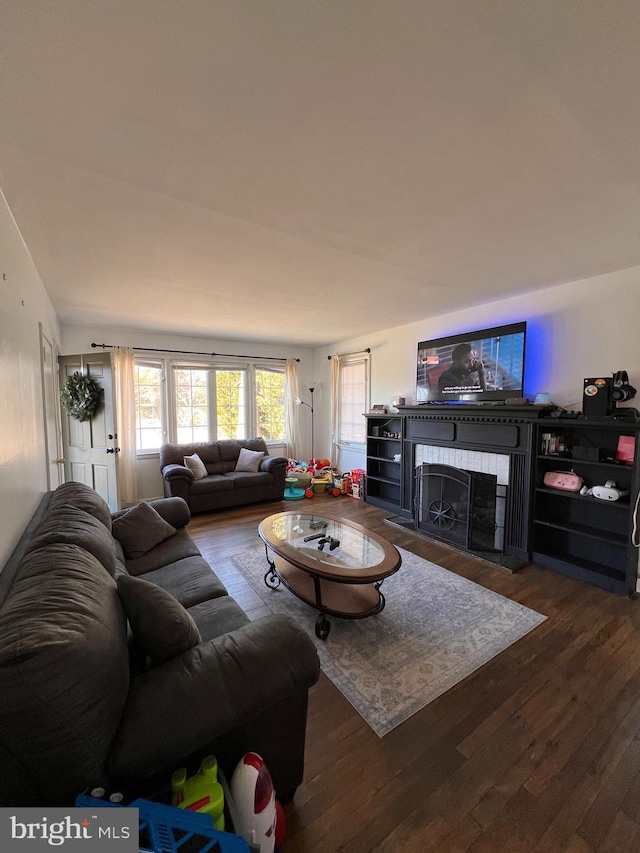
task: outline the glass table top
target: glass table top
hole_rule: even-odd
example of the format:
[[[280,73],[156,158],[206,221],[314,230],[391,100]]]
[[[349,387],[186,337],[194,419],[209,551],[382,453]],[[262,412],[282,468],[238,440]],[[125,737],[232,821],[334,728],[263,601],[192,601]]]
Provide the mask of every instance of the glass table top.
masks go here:
[[[370,535],[363,529],[338,519],[311,514],[292,512],[286,512],[271,516],[261,523],[259,529],[261,537],[266,543],[275,547],[283,554],[290,549],[291,556],[300,556],[327,566],[339,567],[344,570],[359,570],[377,567],[391,556],[389,551],[398,553],[393,546],[374,534]]]

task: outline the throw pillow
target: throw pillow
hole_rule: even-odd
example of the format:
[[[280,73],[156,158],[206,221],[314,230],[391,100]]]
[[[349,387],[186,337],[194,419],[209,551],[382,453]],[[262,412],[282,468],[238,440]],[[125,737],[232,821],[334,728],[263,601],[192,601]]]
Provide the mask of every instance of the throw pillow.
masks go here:
[[[176,529],[163,519],[151,505],[143,501],[112,521],[112,534],[121,544],[126,557],[132,559],[140,557],[165,540],[176,533]]]
[[[241,448],[235,470],[243,472],[258,472],[260,464],[265,455],[264,452],[250,451],[245,448]]]
[[[118,592],[127,616],[134,637],[154,663],[161,663],[179,655],[202,642],[200,633],[194,620],[177,599],[164,589],[150,582],[137,577],[123,575],[118,578]]]
[[[194,455],[184,457],[183,460],[184,464],[193,474],[195,479],[200,479],[208,475],[206,467],[197,453],[192,454]]]

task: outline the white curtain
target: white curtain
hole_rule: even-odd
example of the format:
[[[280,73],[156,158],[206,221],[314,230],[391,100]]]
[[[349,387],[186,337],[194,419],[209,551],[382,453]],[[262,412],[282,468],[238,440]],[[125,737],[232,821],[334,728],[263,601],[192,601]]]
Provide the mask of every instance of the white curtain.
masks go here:
[[[296,405],[295,398],[299,396],[298,387],[298,376],[297,361],[294,359],[287,359],[285,366],[285,418],[287,457],[298,460],[298,451],[300,447],[300,429],[299,414],[300,406]]]
[[[340,389],[339,385],[340,377],[340,356],[334,355],[331,359],[331,425],[332,429],[331,442],[331,462],[332,466],[337,466],[339,453],[338,446],[339,435],[340,397]]]
[[[116,446],[121,449],[116,458],[117,462],[118,500],[120,506],[137,503],[135,394],[135,365],[133,348],[124,347],[113,347],[111,351],[111,359],[114,381],[114,396],[116,412],[116,425],[117,435]]]

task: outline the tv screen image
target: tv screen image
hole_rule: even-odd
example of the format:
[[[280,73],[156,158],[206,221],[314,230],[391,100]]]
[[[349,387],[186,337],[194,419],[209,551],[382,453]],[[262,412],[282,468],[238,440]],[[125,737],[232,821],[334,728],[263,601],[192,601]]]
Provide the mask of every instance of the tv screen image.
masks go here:
[[[504,402],[507,398],[524,397],[524,377],[526,321],[486,329],[453,335],[419,343],[417,357],[417,379],[416,402],[455,403]]]

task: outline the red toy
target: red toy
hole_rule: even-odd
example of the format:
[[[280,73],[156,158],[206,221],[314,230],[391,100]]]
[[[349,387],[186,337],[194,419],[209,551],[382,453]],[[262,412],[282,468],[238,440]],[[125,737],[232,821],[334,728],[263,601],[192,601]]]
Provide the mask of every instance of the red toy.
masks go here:
[[[238,815],[238,823],[235,827],[236,831],[247,840],[258,845],[262,853],[273,853],[278,832],[277,825],[277,808],[273,783],[266,765],[259,754],[249,752],[238,762],[231,781],[231,792]]]

